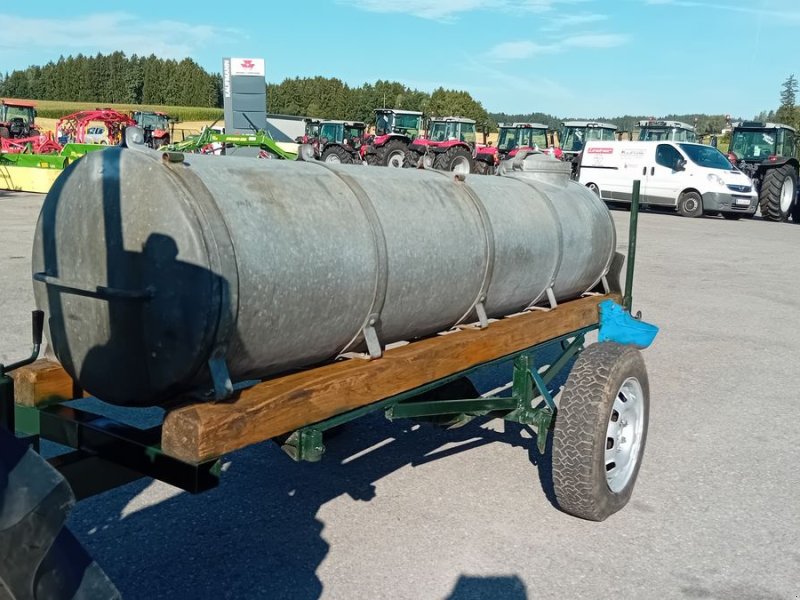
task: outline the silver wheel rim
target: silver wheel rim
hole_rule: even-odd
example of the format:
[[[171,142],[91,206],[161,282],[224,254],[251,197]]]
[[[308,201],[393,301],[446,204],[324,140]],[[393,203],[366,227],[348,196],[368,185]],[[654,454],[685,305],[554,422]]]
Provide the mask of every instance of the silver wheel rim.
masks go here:
[[[452,172],[459,174],[466,175],[470,173],[470,165],[468,160],[464,156],[460,156],[455,158],[452,164]]]
[[[423,157],[423,167],[427,169],[429,169],[433,167],[433,163],[434,161],[433,157],[430,153],[426,153]]]
[[[616,395],[613,403],[606,434],[604,464],[605,464],[607,485],[612,492],[619,493],[629,484],[638,463],[641,448],[645,415],[643,390],[638,380],[632,377],[625,380]]]
[[[340,163],[342,162],[340,158],[337,154],[332,153],[328,155],[325,159],[326,164],[327,163]]]
[[[404,160],[404,151],[393,151],[389,156],[387,162],[387,167],[398,168],[402,168]]]
[[[782,184],[780,200],[780,208],[782,213],[788,213],[794,199],[794,181],[789,177],[787,177]]]
[[[686,212],[695,212],[699,205],[697,201],[694,197],[690,197],[685,200],[684,207]]]

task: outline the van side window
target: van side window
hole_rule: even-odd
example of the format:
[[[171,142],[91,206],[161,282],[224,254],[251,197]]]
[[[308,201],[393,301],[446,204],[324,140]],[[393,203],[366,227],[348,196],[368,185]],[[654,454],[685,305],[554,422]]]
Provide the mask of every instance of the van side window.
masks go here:
[[[656,162],[658,165],[666,167],[672,170],[678,161],[683,159],[682,155],[672,146],[667,144],[661,144],[657,146],[656,153]]]

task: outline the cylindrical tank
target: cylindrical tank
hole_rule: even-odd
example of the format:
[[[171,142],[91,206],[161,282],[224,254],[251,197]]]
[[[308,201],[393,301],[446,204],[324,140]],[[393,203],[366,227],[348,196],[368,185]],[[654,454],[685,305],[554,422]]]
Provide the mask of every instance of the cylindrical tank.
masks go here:
[[[89,392],[109,402],[126,405],[159,405],[174,395],[204,386],[228,372],[234,382],[319,364],[349,350],[368,348],[375,356],[386,343],[428,336],[462,322],[509,315],[546,300],[550,288],[559,300],[573,299],[595,286],[607,272],[615,249],[615,227],[606,207],[594,194],[566,177],[538,177],[536,166],[498,177],[472,176],[461,182],[450,173],[230,157],[164,155],[136,149],[112,148],[88,155],[67,168],[47,196],[36,229],[33,264],[35,299],[47,315],[48,340],[65,369]]]

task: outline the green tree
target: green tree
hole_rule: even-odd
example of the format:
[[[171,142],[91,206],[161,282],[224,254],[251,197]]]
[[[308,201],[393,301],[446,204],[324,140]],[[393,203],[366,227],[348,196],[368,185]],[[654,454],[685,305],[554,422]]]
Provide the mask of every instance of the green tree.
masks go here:
[[[792,73],[783,83],[780,94],[781,103],[776,113],[776,119],[781,122],[794,127],[800,126],[800,121],[796,102],[798,90],[798,81]]]

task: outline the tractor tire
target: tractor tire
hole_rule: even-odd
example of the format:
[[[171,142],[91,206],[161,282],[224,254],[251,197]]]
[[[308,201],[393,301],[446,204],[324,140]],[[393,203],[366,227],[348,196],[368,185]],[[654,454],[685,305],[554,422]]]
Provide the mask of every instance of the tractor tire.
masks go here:
[[[368,166],[380,166],[380,160],[377,152],[373,153],[368,153],[364,156]]]
[[[723,218],[727,220],[739,220],[742,216],[741,214],[733,213],[722,213]]]
[[[462,146],[453,146],[446,151],[437,155],[433,163],[433,168],[438,170],[455,172],[459,174],[465,175],[474,171],[474,162],[471,154],[467,149]]]
[[[379,149],[377,155],[379,158],[378,165],[396,168],[403,168],[405,164],[406,146],[402,141],[395,139],[389,141],[386,145]]]
[[[789,216],[794,202],[797,189],[797,171],[791,164],[767,170],[762,180],[759,195],[759,202],[761,214],[764,219],[778,222],[787,220]]]
[[[404,165],[405,168],[419,168],[423,155],[413,150],[407,149],[405,154]]]
[[[641,353],[635,347],[609,342],[591,344],[578,357],[562,392],[555,418],[552,447],[552,476],[557,505],[567,513],[592,521],[602,521],[625,506],[630,499],[640,467],[647,437],[649,410],[649,386],[646,368]]]
[[[353,157],[349,152],[340,146],[337,145],[326,148],[321,157],[322,162],[330,163],[353,164]]]
[[[68,484],[60,474],[32,449],[24,445],[6,430],[0,428],[0,598],[15,600],[65,600],[79,598],[87,600],[118,599],[122,596],[102,570],[65,526],[68,514],[76,500]]]
[[[703,205],[702,198],[699,193],[691,191],[692,192],[686,192],[679,198],[677,210],[680,215],[685,217],[694,218],[701,217],[703,214]]]
[[[496,171],[494,166],[484,161],[476,160],[473,164],[474,171],[476,174],[487,175],[494,175]]]

